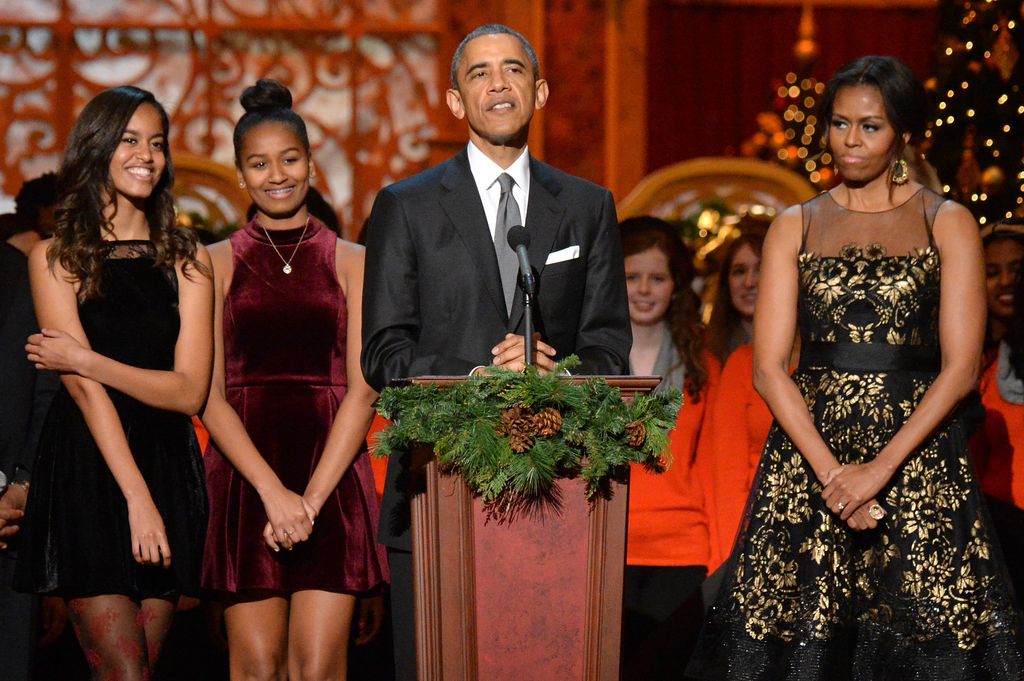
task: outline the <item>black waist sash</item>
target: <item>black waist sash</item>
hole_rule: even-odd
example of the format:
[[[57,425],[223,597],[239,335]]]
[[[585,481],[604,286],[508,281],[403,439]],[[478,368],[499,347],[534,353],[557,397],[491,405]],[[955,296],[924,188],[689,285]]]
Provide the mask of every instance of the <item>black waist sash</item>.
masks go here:
[[[857,372],[911,371],[937,373],[941,368],[941,353],[939,348],[934,346],[898,345],[881,342],[856,343],[847,341],[833,343],[816,341],[804,343],[800,350],[799,369],[832,369]]]

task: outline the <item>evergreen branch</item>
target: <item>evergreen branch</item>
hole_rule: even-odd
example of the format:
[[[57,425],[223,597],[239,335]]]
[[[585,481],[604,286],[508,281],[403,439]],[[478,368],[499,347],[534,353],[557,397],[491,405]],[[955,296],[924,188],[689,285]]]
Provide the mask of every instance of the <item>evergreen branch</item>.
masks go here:
[[[442,470],[460,475],[472,492],[482,498],[491,516],[505,521],[517,510],[549,498],[558,479],[579,476],[584,481],[588,500],[609,493],[612,480],[623,480],[632,462],[659,473],[667,468],[669,432],[674,426],[683,395],[677,390],[657,395],[641,395],[627,403],[622,400],[620,390],[599,377],[575,382],[564,373],[579,364],[578,357],[569,356],[558,363],[553,372],[541,374],[534,366],[521,373],[493,367],[445,389],[432,384],[384,388],[377,403],[378,412],[394,424],[377,435],[372,454],[381,456],[419,444],[433,447]]]

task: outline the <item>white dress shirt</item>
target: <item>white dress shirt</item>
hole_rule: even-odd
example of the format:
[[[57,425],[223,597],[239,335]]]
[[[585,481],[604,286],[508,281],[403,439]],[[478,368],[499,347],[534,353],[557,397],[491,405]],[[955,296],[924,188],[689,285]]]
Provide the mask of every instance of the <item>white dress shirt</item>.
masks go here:
[[[497,213],[501,192],[497,177],[506,172],[513,180],[512,194],[518,205],[524,228],[526,221],[530,176],[528,147],[524,149],[517,159],[506,169],[502,168],[481,151],[470,141],[467,148],[467,152],[470,169],[484,208],[492,241],[494,237]]]

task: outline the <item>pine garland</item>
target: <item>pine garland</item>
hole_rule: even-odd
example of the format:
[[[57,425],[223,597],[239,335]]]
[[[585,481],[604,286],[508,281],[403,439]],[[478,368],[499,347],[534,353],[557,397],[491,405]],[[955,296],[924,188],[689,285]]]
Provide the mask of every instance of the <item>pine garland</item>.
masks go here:
[[[394,424],[378,435],[372,454],[381,456],[419,444],[433,447],[441,470],[461,476],[473,493],[481,497],[490,515],[506,521],[521,507],[550,497],[556,479],[579,477],[585,482],[587,500],[610,493],[610,482],[624,479],[629,463],[637,463],[652,471],[663,472],[670,463],[668,438],[683,398],[678,389],[659,394],[640,395],[624,403],[619,390],[598,377],[575,383],[563,374],[580,363],[574,355],[559,362],[553,372],[542,374],[532,366],[522,373],[491,367],[484,373],[444,389],[433,384],[385,388],[377,403],[378,412]]]

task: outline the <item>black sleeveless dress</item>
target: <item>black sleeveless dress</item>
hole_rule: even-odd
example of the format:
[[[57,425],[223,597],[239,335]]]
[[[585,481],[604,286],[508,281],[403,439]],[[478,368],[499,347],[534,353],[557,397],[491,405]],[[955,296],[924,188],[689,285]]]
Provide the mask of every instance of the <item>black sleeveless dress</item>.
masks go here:
[[[862,680],[967,681],[973,679],[1020,680],[1023,672],[1018,623],[1005,570],[966,451],[964,418],[956,412],[910,455],[877,497],[889,513],[874,531],[854,532],[825,506],[815,473],[778,424],[772,424],[736,545],[687,674],[702,679],[823,681]],[[799,259],[799,320],[802,344],[800,364],[793,377],[822,436],[841,464],[871,461],[909,417],[940,370],[939,332],[940,258],[930,228],[943,198],[923,188],[903,205],[878,214],[845,210],[826,192],[803,205],[804,243]]]
[[[207,506],[203,462],[189,416],[150,407],[114,389],[106,389],[116,409],[132,453],[163,520],[172,553],[171,568],[139,565],[131,553],[131,536],[125,499],[101,454],[76,403],[62,385],[48,413],[34,464],[15,580],[17,590],[75,598],[104,594],[122,594],[133,598],[170,597],[180,593],[198,595]],[[93,350],[128,365],[155,370],[172,370],[179,327],[177,278],[174,269],[156,268],[151,242],[123,242],[116,243],[104,264],[102,295],[79,304],[79,317]]]

